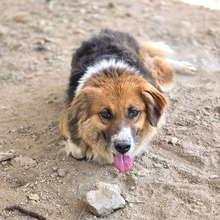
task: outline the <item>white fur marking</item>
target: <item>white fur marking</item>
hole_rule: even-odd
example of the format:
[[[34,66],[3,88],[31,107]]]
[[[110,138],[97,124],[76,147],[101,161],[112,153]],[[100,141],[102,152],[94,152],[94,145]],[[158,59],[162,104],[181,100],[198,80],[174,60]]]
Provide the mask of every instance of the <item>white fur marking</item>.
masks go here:
[[[84,86],[87,80],[99,72],[110,67],[118,68],[122,68],[127,70],[130,72],[136,73],[139,74],[139,71],[136,69],[128,65],[128,64],[121,60],[122,61],[117,61],[114,59],[106,60],[104,59],[99,62],[94,64],[94,65],[87,68],[87,70],[84,75],[80,78],[79,83],[79,84],[76,90],[75,95],[78,95]]]
[[[77,159],[81,159],[85,157],[85,153],[82,152],[81,148],[76,145],[68,139],[68,142],[66,148],[67,153],[71,155],[75,158]]]
[[[128,127],[123,127],[118,133],[112,136],[111,140],[114,141],[131,141],[132,136],[131,133],[131,129]]]

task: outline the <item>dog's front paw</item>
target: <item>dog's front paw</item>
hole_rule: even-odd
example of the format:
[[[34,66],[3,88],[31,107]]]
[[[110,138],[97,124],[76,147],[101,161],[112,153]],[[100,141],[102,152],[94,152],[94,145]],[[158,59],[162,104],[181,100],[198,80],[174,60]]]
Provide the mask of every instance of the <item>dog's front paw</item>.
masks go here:
[[[76,159],[81,159],[85,158],[86,154],[86,150],[79,147],[70,140],[69,139],[65,148],[65,150],[67,153],[67,154],[72,156]]]
[[[86,159],[91,160],[93,160],[94,156],[93,152],[91,148],[88,148],[86,152]]]

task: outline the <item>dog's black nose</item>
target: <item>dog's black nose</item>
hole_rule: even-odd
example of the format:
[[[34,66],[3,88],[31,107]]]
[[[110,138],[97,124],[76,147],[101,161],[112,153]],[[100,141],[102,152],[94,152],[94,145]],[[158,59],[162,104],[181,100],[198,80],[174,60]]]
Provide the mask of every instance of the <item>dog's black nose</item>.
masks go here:
[[[131,146],[130,143],[117,143],[116,145],[115,143],[115,148],[119,153],[124,154],[129,151]]]

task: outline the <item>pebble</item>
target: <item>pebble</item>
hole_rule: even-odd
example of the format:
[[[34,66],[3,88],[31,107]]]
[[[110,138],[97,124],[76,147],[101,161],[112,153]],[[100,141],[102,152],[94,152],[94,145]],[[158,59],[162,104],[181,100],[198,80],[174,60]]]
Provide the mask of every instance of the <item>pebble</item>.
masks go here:
[[[86,193],[85,197],[85,201],[87,205],[89,210],[95,215],[100,217],[101,216],[106,216],[112,213],[114,210],[119,209],[124,207],[126,203],[122,196],[121,195],[121,191],[118,185],[114,184],[110,184],[101,182],[97,184],[96,185],[96,190],[90,191]]]
[[[129,203],[128,207],[129,206],[131,208],[135,207],[134,206],[133,203]]]
[[[106,7],[111,9],[116,7],[115,3],[111,2],[110,2],[106,5],[108,6]]]
[[[3,161],[2,164],[4,166],[8,165],[8,162],[7,161]]]
[[[211,179],[219,179],[219,176],[215,174],[211,175],[208,177]]]
[[[191,27],[191,23],[187,21],[182,21],[181,24],[186,28],[190,28]]]
[[[167,139],[167,143],[172,145],[176,145],[178,141],[179,140],[175,137],[171,137]]]
[[[215,36],[216,34],[216,30],[212,28],[210,28],[207,30],[207,34],[211,36]]]
[[[15,157],[15,152],[13,151],[10,151],[6,152],[0,152],[0,162],[4,161],[9,160]]]
[[[16,22],[21,23],[26,23],[30,21],[30,14],[26,12],[20,12],[22,13],[18,13],[18,14],[14,16],[13,20]]]
[[[19,156],[21,157],[17,157],[15,158],[11,161],[11,165],[15,166],[16,167],[33,167],[37,165],[37,162],[31,158],[27,157]]]
[[[148,176],[149,172],[150,171],[144,169],[142,170],[141,170],[137,172],[137,176],[143,177]]]
[[[216,106],[214,110],[219,114],[220,114],[220,106],[217,106],[217,108]]]
[[[38,194],[29,194],[28,197],[29,200],[39,201],[39,197]]]
[[[58,176],[63,177],[67,174],[67,170],[61,169],[59,169],[57,170]]]
[[[23,218],[21,217],[11,217],[7,218],[7,220],[23,220]],[[0,220],[2,220],[1,217]]]
[[[35,47],[34,50],[39,51],[45,51],[49,49],[43,45],[39,45]]]
[[[212,110],[211,106],[206,106],[205,109],[206,111],[211,112]]]
[[[160,164],[154,164],[152,165],[156,168],[160,168],[158,169],[162,168],[162,165]]]
[[[9,31],[6,27],[0,26],[0,37],[1,37],[8,34]]]

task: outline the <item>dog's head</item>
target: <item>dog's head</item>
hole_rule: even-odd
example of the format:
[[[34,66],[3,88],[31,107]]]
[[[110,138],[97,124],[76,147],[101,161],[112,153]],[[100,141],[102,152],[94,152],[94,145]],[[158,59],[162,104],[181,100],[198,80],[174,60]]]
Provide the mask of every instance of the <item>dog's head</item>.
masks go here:
[[[161,93],[144,79],[136,75],[121,75],[123,76],[111,77],[106,76],[95,79],[86,85],[73,101],[69,110],[69,119],[78,123],[78,135],[89,145],[93,148],[109,148],[114,156],[114,161],[116,166],[120,171],[125,172],[131,168],[132,164],[132,155],[134,151],[138,150],[138,147],[143,145],[154,133],[154,129],[157,125],[168,102],[164,95]]]

